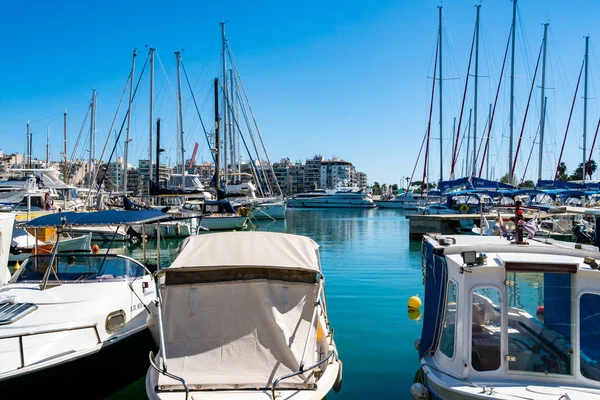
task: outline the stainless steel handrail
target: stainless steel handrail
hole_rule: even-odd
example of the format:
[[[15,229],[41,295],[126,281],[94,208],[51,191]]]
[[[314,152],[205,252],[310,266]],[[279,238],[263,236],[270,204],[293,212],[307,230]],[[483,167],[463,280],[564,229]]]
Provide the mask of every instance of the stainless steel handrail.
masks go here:
[[[189,394],[189,389],[184,379],[175,375],[171,374],[167,372],[166,368],[163,370],[159,369],[154,362],[154,355],[152,351],[150,351],[149,354],[149,360],[152,367],[160,374],[162,374],[172,379],[174,379],[180,382],[181,382],[184,387],[185,393],[186,395],[185,400],[188,400]],[[158,387],[158,383],[157,381],[157,385]]]
[[[271,389],[271,396],[272,400],[275,400],[275,392],[277,384],[281,381],[288,378],[299,375],[303,373],[311,370],[316,368],[327,361],[336,351],[331,349],[327,356],[315,364],[305,369],[288,374],[280,377],[275,380]]]
[[[71,331],[89,329],[94,329],[97,341],[97,344],[101,344],[102,342],[98,331],[97,324],[83,326],[70,328],[55,329],[33,332],[29,332],[4,336],[0,336],[0,340],[18,338],[19,340],[19,347],[21,363],[21,368],[25,367],[24,351],[23,346],[23,337],[34,336],[38,335],[55,333]]]
[[[304,367],[304,359],[312,330],[312,328],[316,318],[318,309],[321,304],[321,296],[323,285],[322,279],[321,281],[320,279],[319,284],[318,292],[316,298],[315,305],[312,316],[306,341],[304,345],[299,368],[301,372]]]

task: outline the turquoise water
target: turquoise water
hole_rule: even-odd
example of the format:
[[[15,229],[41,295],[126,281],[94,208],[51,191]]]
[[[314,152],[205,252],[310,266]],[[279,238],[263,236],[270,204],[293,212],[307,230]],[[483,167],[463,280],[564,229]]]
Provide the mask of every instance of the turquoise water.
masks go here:
[[[420,241],[409,241],[408,221],[399,210],[361,209],[341,210],[289,210],[285,221],[258,221],[252,229],[266,231],[285,232],[309,236],[320,244],[321,260],[326,282],[327,302],[331,325],[335,330],[334,336],[343,365],[343,388],[339,393],[328,395],[328,399],[403,399],[410,398],[409,390],[418,366],[418,356],[413,344],[420,335],[421,325],[408,319],[407,300],[416,293],[422,298],[423,291],[421,267]],[[112,398],[146,398],[142,379],[116,395]],[[168,240],[161,246],[163,257],[169,251],[173,254],[178,242]],[[137,246],[133,251],[134,256],[140,257],[142,251]]]

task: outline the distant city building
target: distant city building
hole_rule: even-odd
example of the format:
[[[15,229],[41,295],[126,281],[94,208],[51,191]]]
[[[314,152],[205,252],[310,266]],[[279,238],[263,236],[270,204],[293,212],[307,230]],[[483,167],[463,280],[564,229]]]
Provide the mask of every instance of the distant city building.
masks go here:
[[[325,160],[321,161],[320,176],[320,188],[327,189],[334,189],[337,187],[356,187],[357,185],[355,174],[355,169],[352,163],[346,161],[338,158],[330,160]]]
[[[141,182],[139,178],[139,170],[136,168],[129,168],[127,171],[127,192],[134,196],[138,196],[141,192]]]
[[[358,172],[358,170],[355,174],[357,185],[357,187],[362,188],[367,188],[368,185],[367,180],[367,174],[363,172]]]
[[[104,182],[104,189],[107,191],[116,191],[120,190],[123,186],[124,172],[124,161],[122,157],[117,157],[116,162],[112,162],[107,165],[106,175]]]
[[[307,159],[304,166],[303,187],[303,191],[310,191],[318,188],[322,188],[321,175],[321,165],[324,157],[320,155],[316,155],[311,159]]]

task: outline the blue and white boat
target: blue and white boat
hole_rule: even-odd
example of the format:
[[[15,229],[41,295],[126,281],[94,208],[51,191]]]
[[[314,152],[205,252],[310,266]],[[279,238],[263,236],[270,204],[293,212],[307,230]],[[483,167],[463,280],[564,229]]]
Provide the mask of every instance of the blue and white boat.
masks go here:
[[[549,240],[522,240],[523,233],[516,232],[516,238],[511,240],[498,236],[424,236],[422,249],[425,275],[424,321],[420,340],[416,343],[419,353],[422,380],[411,388],[412,398],[456,400],[461,399],[534,399],[538,400],[600,399],[600,274],[598,262],[600,255],[597,247]]]

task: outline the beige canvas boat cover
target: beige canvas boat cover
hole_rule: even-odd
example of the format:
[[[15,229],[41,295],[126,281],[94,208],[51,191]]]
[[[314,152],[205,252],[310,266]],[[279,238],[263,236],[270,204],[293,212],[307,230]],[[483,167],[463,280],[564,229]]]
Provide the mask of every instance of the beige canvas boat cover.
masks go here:
[[[191,236],[182,242],[179,254],[167,271],[172,271],[178,268],[206,268],[215,269],[237,267],[256,267],[303,270],[319,272],[321,271],[318,253],[318,244],[308,237],[283,233],[265,232],[225,232]]]
[[[258,280],[164,286],[162,290],[166,363],[168,372],[184,379],[190,388],[202,390],[221,389],[221,390],[270,388],[277,378],[299,370],[303,349],[308,337],[308,345],[303,365],[309,366],[316,363],[316,321],[309,334],[309,328],[319,285],[313,284],[256,279]],[[277,388],[312,389],[315,381],[313,374],[309,372],[281,381]],[[182,384],[161,374],[158,383],[159,387],[165,386],[165,390],[182,389]]]

